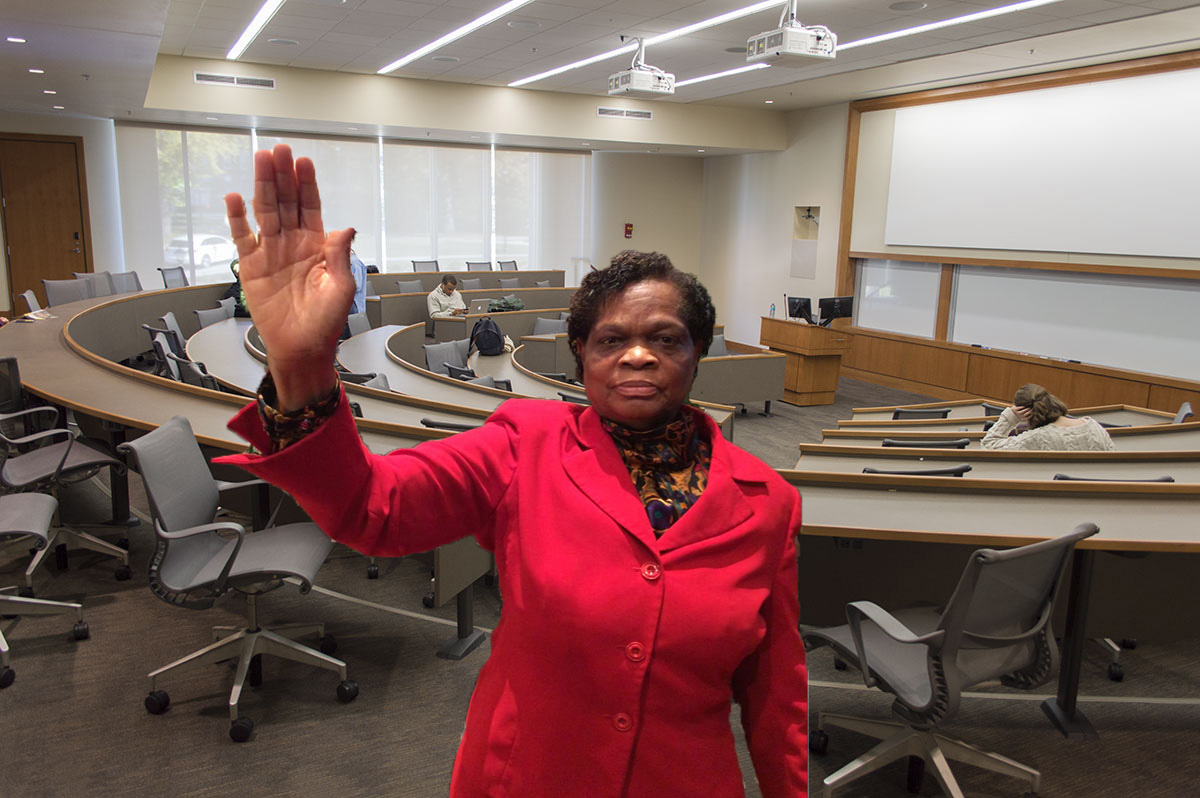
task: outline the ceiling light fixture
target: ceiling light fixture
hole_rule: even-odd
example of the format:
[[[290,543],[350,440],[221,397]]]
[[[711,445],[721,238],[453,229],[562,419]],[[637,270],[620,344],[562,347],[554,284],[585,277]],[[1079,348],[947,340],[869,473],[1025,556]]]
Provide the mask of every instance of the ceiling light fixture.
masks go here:
[[[37,68],[31,68],[27,71],[32,74],[44,74],[44,70]]]
[[[283,4],[284,0],[266,0],[249,25],[243,32],[226,56],[226,60],[237,60],[264,28]]]
[[[207,116],[204,118],[208,121],[219,121],[219,118],[214,116]]]
[[[512,29],[519,30],[533,30],[541,27],[541,23],[534,20],[526,19],[520,19],[507,22],[506,26]]]
[[[27,40],[24,38],[13,36],[6,37],[7,42],[12,43],[26,43]]]
[[[511,0],[504,4],[436,40],[425,45],[378,70],[377,74],[387,74],[473,32],[478,29],[528,4],[534,0]]]
[[[772,99],[768,99],[763,101],[766,104],[773,104],[775,101]]]
[[[47,89],[42,91],[44,92],[42,93],[49,95],[55,95],[58,93],[54,90],[51,90]]]
[[[677,88],[693,84],[729,76],[767,68],[772,65],[765,63],[756,63],[727,70],[720,72],[679,81],[675,84]],[[743,51],[740,47],[738,51],[740,53]]]
[[[839,51],[881,42],[910,35],[914,35],[950,26],[967,23],[1059,2],[1062,0],[1026,0],[1026,1],[927,24],[870,37],[850,42],[839,43],[837,49]]]
[[[295,46],[300,43],[296,40],[285,38],[268,38],[268,43],[276,45],[287,46]]]
[[[785,0],[767,0],[651,37],[644,38],[645,45],[650,46],[658,44],[782,5]],[[637,43],[631,43],[622,47],[538,74],[509,83],[509,87],[518,87],[620,55],[632,52],[639,48]]]
[[[56,110],[65,110],[65,107],[60,105],[55,105],[51,107]]]

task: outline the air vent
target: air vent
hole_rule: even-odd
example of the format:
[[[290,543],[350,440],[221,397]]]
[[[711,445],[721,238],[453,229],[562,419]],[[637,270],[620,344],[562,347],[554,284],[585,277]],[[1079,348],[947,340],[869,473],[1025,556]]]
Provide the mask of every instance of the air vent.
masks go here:
[[[601,117],[638,119],[647,120],[652,119],[652,111],[627,109],[608,107],[597,107],[597,115]]]
[[[275,90],[275,79],[212,73],[194,72],[194,82],[200,84],[221,85],[252,88],[268,89]]]

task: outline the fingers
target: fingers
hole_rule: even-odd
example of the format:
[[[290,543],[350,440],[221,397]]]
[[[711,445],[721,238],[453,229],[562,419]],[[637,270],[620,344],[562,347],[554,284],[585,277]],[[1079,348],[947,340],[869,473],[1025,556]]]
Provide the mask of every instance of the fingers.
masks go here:
[[[225,195],[225,202],[231,237],[237,247],[239,258],[244,258],[256,248],[257,240],[247,218],[244,200],[239,193],[235,192]]]
[[[330,274],[337,276],[350,276],[350,247],[356,232],[352,227],[348,229],[331,232],[326,239],[323,250],[323,256]]]
[[[312,231],[323,234],[323,224],[321,214],[321,204],[313,162],[308,158],[301,158],[296,161],[295,170],[298,189],[299,221],[300,226],[306,230]]]
[[[274,180],[280,227],[284,230],[294,229],[299,226],[299,212],[296,168],[293,162],[291,149],[287,145],[277,144],[272,153],[274,172]]]
[[[260,150],[254,154],[255,183],[253,205],[256,220],[260,233],[264,236],[278,235],[280,228],[280,224],[276,192],[274,162],[270,151]]]

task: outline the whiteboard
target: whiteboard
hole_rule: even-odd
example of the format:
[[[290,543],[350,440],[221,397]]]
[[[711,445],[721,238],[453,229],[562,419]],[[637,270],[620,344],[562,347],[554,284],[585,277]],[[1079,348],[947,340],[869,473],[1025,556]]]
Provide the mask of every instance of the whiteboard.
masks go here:
[[[885,232],[886,244],[1194,258],[1200,254],[1200,72],[1196,69],[904,108],[896,111]]]
[[[1082,274],[1022,269],[958,266],[949,340],[957,342],[1200,381],[1200,346],[1197,342],[1200,320],[1200,281]]]
[[[858,295],[855,304],[855,326],[930,338],[934,337],[941,277],[941,264],[902,261],[887,259],[866,259],[861,261],[857,279]]]

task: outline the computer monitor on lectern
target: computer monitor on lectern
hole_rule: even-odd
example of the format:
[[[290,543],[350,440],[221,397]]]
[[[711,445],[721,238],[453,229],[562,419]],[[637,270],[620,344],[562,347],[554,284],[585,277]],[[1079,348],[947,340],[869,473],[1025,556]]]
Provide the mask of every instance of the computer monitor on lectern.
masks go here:
[[[788,318],[792,319],[803,320],[810,324],[816,323],[812,315],[811,302],[811,298],[793,297],[787,297],[787,312]]]
[[[841,297],[831,297],[819,299],[818,306],[821,326],[829,326],[831,321],[838,318],[848,318],[852,316],[853,308],[853,296],[843,296]]]

